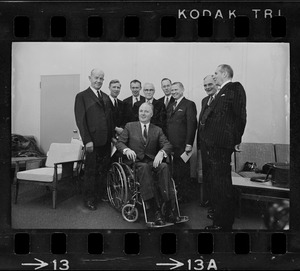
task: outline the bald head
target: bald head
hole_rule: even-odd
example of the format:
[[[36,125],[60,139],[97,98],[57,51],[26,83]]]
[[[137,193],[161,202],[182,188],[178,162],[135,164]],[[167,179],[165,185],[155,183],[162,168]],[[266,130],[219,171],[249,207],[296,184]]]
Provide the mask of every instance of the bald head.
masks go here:
[[[153,105],[150,103],[144,102],[139,108],[139,119],[141,123],[146,124],[150,122],[151,118],[153,115]]]
[[[203,80],[203,82],[204,88],[207,94],[208,95],[212,96],[213,95],[217,92],[217,86],[215,80],[214,82],[214,77],[213,75],[210,75],[206,76]]]
[[[93,69],[89,77],[90,82],[92,87],[97,90],[100,90],[102,86],[104,79],[104,72],[102,70],[98,69]]]

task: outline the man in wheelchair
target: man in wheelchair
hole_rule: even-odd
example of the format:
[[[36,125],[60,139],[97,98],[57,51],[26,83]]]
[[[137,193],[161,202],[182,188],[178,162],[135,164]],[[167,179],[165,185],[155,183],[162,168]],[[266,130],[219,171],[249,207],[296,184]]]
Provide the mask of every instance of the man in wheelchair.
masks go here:
[[[150,212],[154,217],[154,224],[160,226],[166,223],[175,223],[180,221],[180,218],[176,215],[175,208],[175,194],[174,187],[171,183],[171,179],[169,167],[165,161],[172,150],[172,144],[168,141],[161,128],[150,123],[151,118],[153,115],[153,105],[146,102],[139,107],[139,121],[127,123],[116,144],[116,148],[127,157],[130,161],[135,162],[136,176],[140,184],[140,192],[143,199]],[[164,216],[162,214],[162,205],[165,209]]]

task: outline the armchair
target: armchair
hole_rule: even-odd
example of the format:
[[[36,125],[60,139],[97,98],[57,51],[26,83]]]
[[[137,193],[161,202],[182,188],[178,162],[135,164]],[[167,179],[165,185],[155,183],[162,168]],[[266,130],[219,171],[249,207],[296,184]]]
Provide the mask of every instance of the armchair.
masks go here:
[[[80,144],[68,143],[51,143],[45,165],[45,167],[36,168],[18,172],[16,177],[15,184],[15,204],[17,204],[17,201],[20,183],[27,183],[47,186],[51,188],[52,192],[52,206],[54,210],[56,207],[57,187],[60,182],[65,179],[72,179],[76,178],[77,185],[79,182],[79,174],[82,166],[83,158],[83,149]]]

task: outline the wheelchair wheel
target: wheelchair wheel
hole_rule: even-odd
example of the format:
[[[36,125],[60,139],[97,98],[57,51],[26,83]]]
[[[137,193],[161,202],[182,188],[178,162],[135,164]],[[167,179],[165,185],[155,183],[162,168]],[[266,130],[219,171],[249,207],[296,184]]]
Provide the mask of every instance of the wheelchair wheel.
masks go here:
[[[127,202],[128,198],[128,192],[126,180],[126,175],[122,167],[119,163],[116,162],[112,164],[111,168],[108,173],[107,178],[107,192],[110,203],[117,209],[120,210],[125,203]]]
[[[135,222],[137,220],[138,216],[138,209],[132,204],[127,204],[123,206],[122,211],[122,215],[125,220],[129,222]]]

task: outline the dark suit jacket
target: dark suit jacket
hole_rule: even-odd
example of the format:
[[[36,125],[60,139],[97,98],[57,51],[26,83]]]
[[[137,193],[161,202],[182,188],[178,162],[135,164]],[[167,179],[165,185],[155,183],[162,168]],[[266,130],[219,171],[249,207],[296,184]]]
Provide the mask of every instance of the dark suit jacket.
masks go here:
[[[114,121],[115,127],[122,127],[122,129],[125,125],[124,120],[124,108],[123,110],[124,104],[122,100],[117,99],[117,106],[114,106],[110,98],[110,102],[113,114]]]
[[[195,103],[185,98],[183,98],[176,108],[173,113],[173,105],[171,105],[167,113],[168,114],[167,121],[167,134],[168,138],[173,146],[174,150],[174,156],[180,156],[185,150],[186,144],[193,145],[194,140],[197,127],[197,111]]]
[[[132,103],[132,96],[129,97],[123,100],[124,105],[123,110],[124,108],[124,125],[129,122],[136,121],[138,120],[138,116],[136,114],[136,110],[135,112],[134,105]],[[145,98],[144,96],[140,96],[140,102],[145,102]]]
[[[74,107],[76,123],[79,129],[82,140],[85,145],[89,142],[93,142],[95,147],[103,146],[111,141],[113,134],[114,126],[112,110],[111,106],[111,102],[107,94],[100,91],[103,98],[103,101],[105,108],[102,106],[99,100],[92,90],[89,88],[77,94],[75,100],[75,107]]]
[[[148,135],[146,143],[144,141],[142,135],[142,129],[139,121],[136,122],[127,123],[116,144],[117,149],[122,153],[125,148],[129,148],[133,150],[137,155],[137,161],[141,161],[145,156],[153,160],[159,151],[160,150],[164,150],[168,156],[172,150],[172,144],[168,141],[161,128],[150,123],[148,131]]]
[[[175,101],[172,95],[170,95],[170,99],[168,105],[166,109],[167,112],[170,107],[174,102]],[[157,100],[161,101],[163,104],[164,102],[165,96],[164,96],[161,98]]]
[[[152,104],[154,110],[153,115],[151,119],[151,123],[162,128],[164,133],[166,133],[166,129],[167,113],[164,103],[158,100],[154,99],[153,100]],[[138,112],[140,105],[144,102],[140,101],[135,103],[133,109],[135,117],[135,121],[138,121],[139,117],[138,116]]]
[[[210,106],[209,110],[205,110],[208,97],[204,98],[202,102],[202,108],[199,119],[197,142],[198,148],[201,148],[200,144],[200,140],[202,140],[209,146],[217,146],[217,147],[233,149],[235,145],[239,144],[243,135],[246,123],[246,95],[243,86],[238,82],[229,82],[221,89]],[[201,120],[202,126],[200,123]]]

